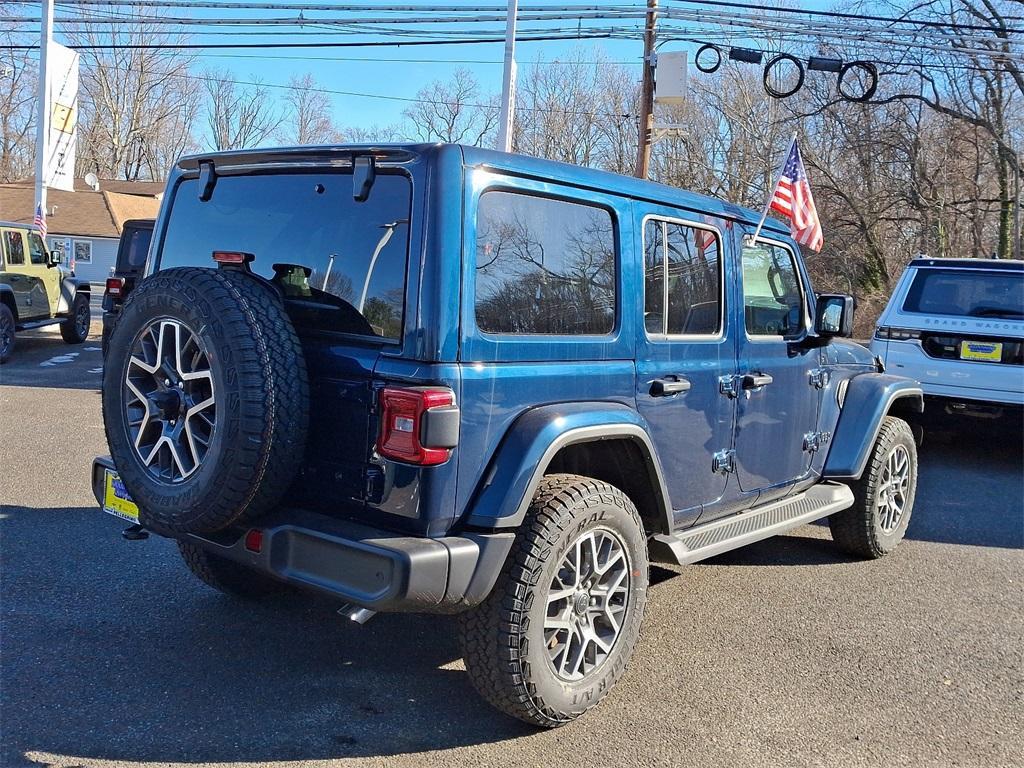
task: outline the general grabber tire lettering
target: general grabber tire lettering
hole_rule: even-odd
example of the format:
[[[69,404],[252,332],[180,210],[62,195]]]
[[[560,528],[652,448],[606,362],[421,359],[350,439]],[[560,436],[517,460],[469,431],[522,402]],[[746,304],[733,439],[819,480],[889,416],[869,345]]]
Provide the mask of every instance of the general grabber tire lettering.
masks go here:
[[[884,420],[862,477],[850,485],[856,499],[853,506],[829,517],[829,522],[832,538],[841,549],[854,556],[876,559],[892,551],[904,537],[910,521],[916,491],[917,473],[917,451],[912,431],[906,421],[888,415]]]
[[[212,553],[189,541],[178,540],[177,544],[183,560],[188,568],[196,577],[209,586],[227,595],[244,599],[253,600],[285,594],[290,591],[290,587],[285,583],[240,564]]]
[[[164,535],[216,532],[238,521],[251,521],[276,506],[291,483],[303,459],[308,425],[308,383],[301,345],[278,293],[256,277],[237,270],[181,268],[162,271],[142,281],[128,298],[112,332],[104,372],[102,403],[106,434],[112,457],[127,490],[139,506],[141,524]]]
[[[557,727],[573,720],[597,704],[621,678],[637,641],[644,612],[649,576],[645,534],[636,507],[618,488],[587,477],[559,474],[543,478],[496,585],[483,604],[459,616],[459,636],[469,677],[480,694],[500,711],[537,726]]]

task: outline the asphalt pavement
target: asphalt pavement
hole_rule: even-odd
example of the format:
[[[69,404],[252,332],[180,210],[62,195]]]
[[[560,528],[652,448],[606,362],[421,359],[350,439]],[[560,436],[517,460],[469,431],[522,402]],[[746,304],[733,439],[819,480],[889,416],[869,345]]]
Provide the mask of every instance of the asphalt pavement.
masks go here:
[[[98,511],[88,486],[90,458],[106,450],[100,414],[98,342],[69,348],[53,332],[23,336],[14,360],[0,370],[0,765],[93,766],[582,766],[1020,766],[1024,747],[1024,469],[1020,432],[995,438],[985,425],[973,425],[958,436],[925,437],[917,502],[907,539],[893,555],[876,562],[859,562],[836,553],[825,526],[813,526],[686,568],[656,568],[641,640],[626,676],[605,702],[581,720],[554,732],[538,732],[493,712],[477,698],[463,670],[450,617],[378,615],[362,628],[336,616],[332,603],[309,595],[258,605],[235,602],[194,581],[167,540],[122,541],[121,522]]]

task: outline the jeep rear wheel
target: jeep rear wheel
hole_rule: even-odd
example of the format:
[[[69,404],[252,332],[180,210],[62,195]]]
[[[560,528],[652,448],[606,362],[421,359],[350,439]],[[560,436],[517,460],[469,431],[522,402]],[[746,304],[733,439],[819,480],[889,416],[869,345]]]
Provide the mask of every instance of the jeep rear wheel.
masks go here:
[[[91,321],[90,294],[76,294],[71,311],[67,319],[60,323],[60,330],[63,340],[69,344],[81,344],[88,338]]]
[[[128,299],[111,334],[103,381],[104,422],[111,454],[127,490],[140,507],[140,523],[162,534],[213,533],[241,520],[252,520],[275,506],[287,490],[303,459],[308,419],[308,387],[302,348],[281,300],[272,287],[245,273],[225,270],[188,268],[166,270],[142,281]]]
[[[832,538],[841,549],[855,556],[876,559],[892,551],[904,537],[910,521],[916,491],[917,473],[917,453],[913,434],[907,422],[895,417],[885,417],[863,474],[860,479],[850,484],[856,500],[853,506],[829,517],[829,522]]]
[[[501,575],[486,602],[459,617],[459,634],[468,674],[475,687],[496,709],[537,726],[555,727],[573,720],[597,704],[621,677],[638,638],[646,600],[648,565],[645,535],[635,506],[621,491],[606,483],[574,475],[550,475],[542,481]]]

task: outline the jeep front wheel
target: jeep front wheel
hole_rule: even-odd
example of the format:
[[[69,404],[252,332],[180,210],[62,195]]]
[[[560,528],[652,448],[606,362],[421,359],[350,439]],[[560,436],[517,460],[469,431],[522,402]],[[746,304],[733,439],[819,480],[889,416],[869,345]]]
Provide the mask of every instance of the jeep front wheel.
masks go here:
[[[459,636],[469,677],[481,695],[502,712],[540,727],[556,727],[575,719],[597,704],[621,677],[638,638],[646,600],[648,567],[645,535],[635,506],[621,491],[603,482],[574,475],[554,475],[544,478],[534,498],[503,571],[486,602],[459,617]]]
[[[885,417],[862,477],[850,485],[855,497],[855,505],[830,517],[829,522],[832,538],[841,549],[854,556],[876,559],[892,551],[904,537],[910,521],[916,491],[917,473],[917,454],[915,441],[909,425],[903,420],[895,417]]]

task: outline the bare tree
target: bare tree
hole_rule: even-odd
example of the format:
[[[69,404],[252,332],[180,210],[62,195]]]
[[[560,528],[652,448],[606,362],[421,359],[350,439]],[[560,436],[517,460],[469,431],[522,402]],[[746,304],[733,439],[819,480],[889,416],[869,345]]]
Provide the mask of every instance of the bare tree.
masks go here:
[[[308,73],[301,77],[291,77],[290,89],[285,97],[287,115],[282,132],[283,141],[297,145],[309,145],[333,143],[340,140],[339,132],[334,128],[331,117],[332,106],[330,97],[319,85],[312,75]]]
[[[142,44],[149,46],[176,43],[180,38],[156,33],[142,20],[129,20],[115,26],[96,27],[79,25],[65,32],[72,41],[87,46],[80,50],[80,114],[78,130],[77,174],[93,171],[101,176],[130,179],[163,178],[176,150],[188,148],[191,140],[191,119],[198,103],[199,90],[189,70],[195,59],[176,50],[132,47]],[[88,46],[116,44],[125,47],[108,51]]]
[[[214,149],[223,150],[255,147],[272,137],[283,122],[284,115],[275,102],[268,88],[257,78],[253,77],[252,81],[243,83],[233,80],[229,71],[206,71],[203,79],[207,97],[206,112],[209,135],[208,140]]]
[[[468,70],[458,68],[448,82],[436,81],[419,91],[416,96],[417,102],[404,111],[404,115],[411,125],[411,133],[417,140],[482,145],[488,142],[496,126],[498,114],[495,98],[482,96],[478,83]]]
[[[27,176],[31,173],[33,163],[36,95],[38,79],[38,71],[26,52],[18,52],[9,47],[0,47],[0,183],[7,182]],[[4,30],[0,39],[9,46],[13,42],[9,31]]]

